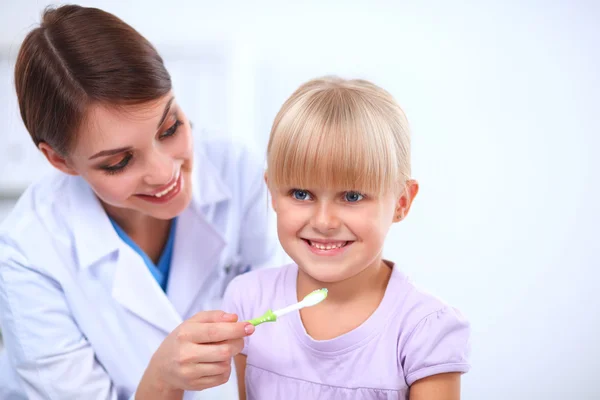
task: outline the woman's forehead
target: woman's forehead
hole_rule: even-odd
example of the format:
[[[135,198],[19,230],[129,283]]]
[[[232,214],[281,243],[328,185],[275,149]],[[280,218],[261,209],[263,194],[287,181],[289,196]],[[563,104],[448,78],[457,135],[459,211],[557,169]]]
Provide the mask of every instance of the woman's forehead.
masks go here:
[[[101,104],[91,105],[77,135],[77,140],[74,153],[79,156],[83,156],[107,149],[123,147],[134,147],[142,140],[146,141],[149,137],[153,137],[157,130],[161,128],[161,121],[168,116],[164,114],[175,107],[173,97],[166,97],[158,100],[138,105],[118,106],[109,106]]]

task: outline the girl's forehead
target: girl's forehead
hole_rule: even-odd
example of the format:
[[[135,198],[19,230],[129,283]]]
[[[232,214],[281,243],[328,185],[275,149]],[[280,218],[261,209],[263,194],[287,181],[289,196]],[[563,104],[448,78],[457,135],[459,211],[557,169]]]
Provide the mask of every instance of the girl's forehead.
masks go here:
[[[311,176],[307,174],[299,179],[287,179],[284,177],[268,185],[282,191],[288,191],[293,189],[309,191],[313,193],[326,193],[331,194],[343,193],[353,191],[359,192],[365,194],[374,194],[383,192],[385,183],[377,185],[373,182],[369,185],[355,177],[348,179],[348,176],[344,179],[338,175],[326,176],[322,174]]]

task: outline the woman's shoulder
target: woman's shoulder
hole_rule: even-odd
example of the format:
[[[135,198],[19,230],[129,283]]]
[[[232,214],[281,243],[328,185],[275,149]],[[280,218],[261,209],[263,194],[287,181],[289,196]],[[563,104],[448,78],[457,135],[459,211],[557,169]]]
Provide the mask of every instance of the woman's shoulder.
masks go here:
[[[68,184],[69,177],[57,171],[51,171],[30,184],[19,197],[14,206],[10,212],[0,225],[0,230],[3,234],[19,232],[37,222],[42,218],[46,218],[49,211],[57,205],[65,204],[66,188]]]
[[[196,142],[194,174],[198,182],[196,195],[200,200],[216,196],[232,198],[241,204],[267,189],[264,183],[264,159],[256,149],[248,144],[237,143],[226,137],[205,138]]]
[[[66,175],[57,171],[51,171],[29,185],[19,198],[12,209],[0,225],[0,246],[5,247],[1,253],[5,256],[9,253],[9,249],[18,250],[22,255],[35,254],[42,247],[50,242],[63,239],[69,236],[66,227],[68,219],[69,209],[72,205],[70,196],[77,185],[77,180],[81,178]]]
[[[245,170],[248,168],[255,168],[264,164],[265,158],[255,146],[249,143],[242,143],[224,135],[216,135],[212,134],[196,141],[196,151],[201,160],[208,160],[216,168],[221,171],[225,171],[231,169]]]

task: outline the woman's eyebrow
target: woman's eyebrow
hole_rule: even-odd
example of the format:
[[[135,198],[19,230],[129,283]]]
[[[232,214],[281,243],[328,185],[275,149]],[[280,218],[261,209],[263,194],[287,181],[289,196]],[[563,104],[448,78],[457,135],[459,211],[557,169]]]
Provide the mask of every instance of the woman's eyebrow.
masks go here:
[[[133,148],[129,147],[124,147],[122,148],[112,149],[100,151],[89,158],[89,160],[104,156],[114,155],[122,152],[129,151]],[[160,129],[167,117],[173,101],[174,100],[174,96],[168,100],[160,120],[157,125],[157,129]]]
[[[157,126],[157,129],[161,129],[160,128],[166,119],[168,114],[171,107],[171,105],[174,99],[174,97],[171,97],[167,103],[163,112],[163,114]]]
[[[119,153],[127,151],[131,151],[133,149],[130,147],[125,147],[121,148],[107,150],[104,150],[97,153],[90,157],[89,160],[104,156],[119,154]]]

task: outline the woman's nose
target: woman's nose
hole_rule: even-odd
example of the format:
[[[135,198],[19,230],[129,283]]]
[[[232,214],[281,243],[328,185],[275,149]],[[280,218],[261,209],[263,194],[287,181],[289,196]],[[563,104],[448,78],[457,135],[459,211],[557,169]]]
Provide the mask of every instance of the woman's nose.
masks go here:
[[[147,165],[147,169],[144,180],[148,185],[157,186],[168,184],[174,177],[174,161],[169,155],[161,153],[160,151],[156,150],[148,160]]]

